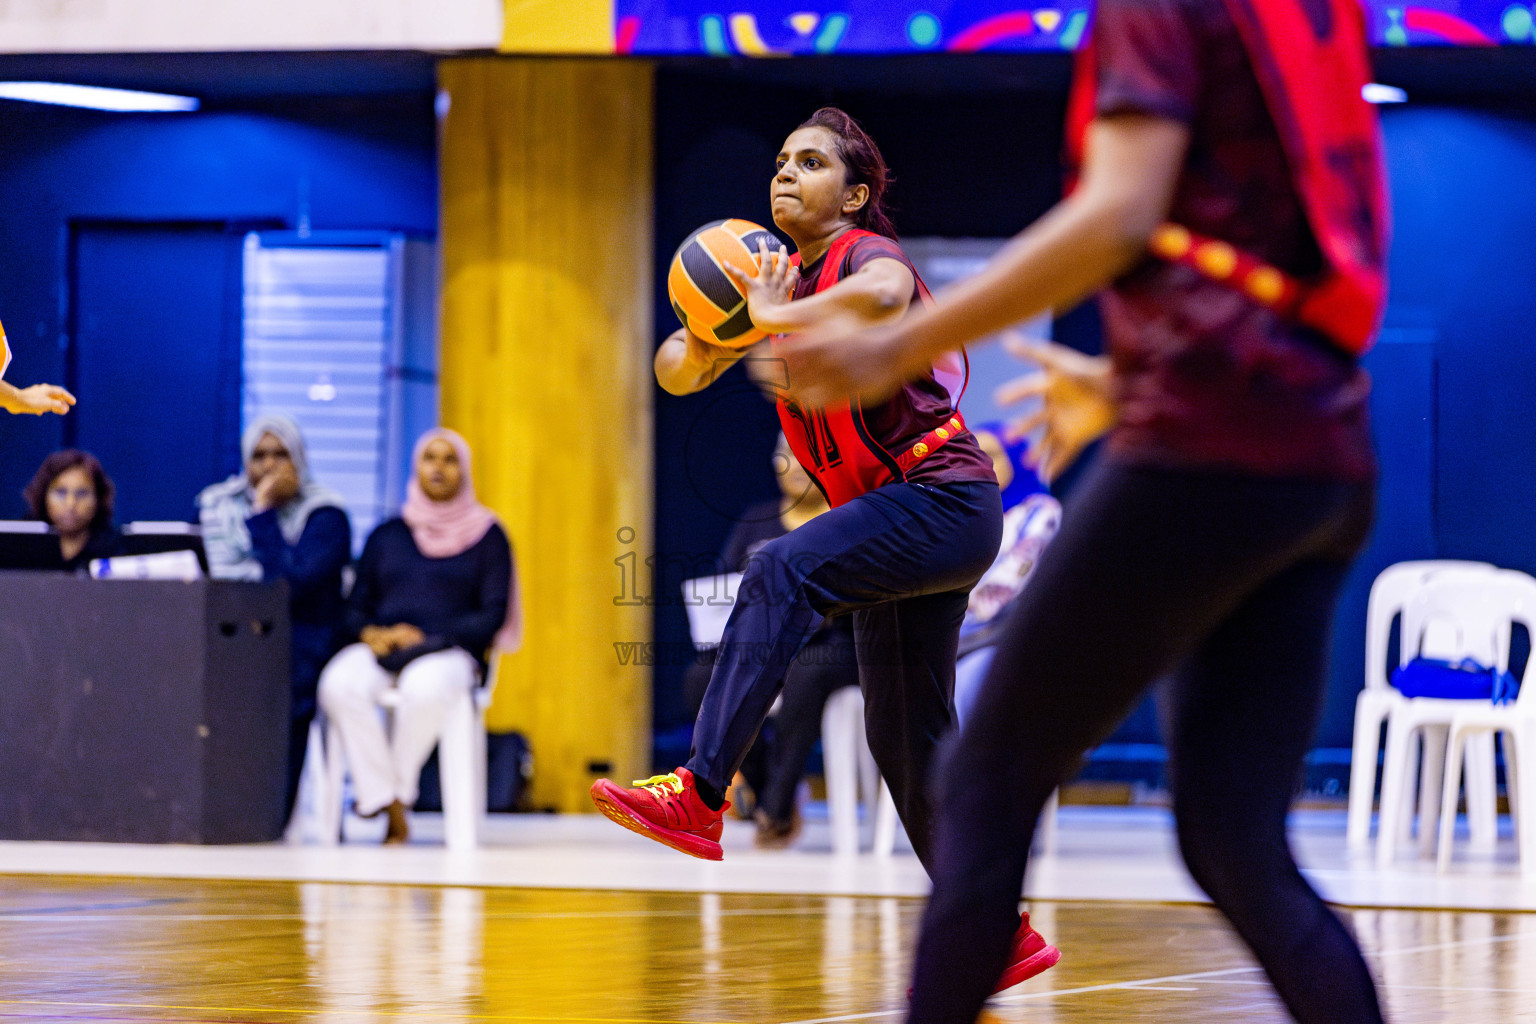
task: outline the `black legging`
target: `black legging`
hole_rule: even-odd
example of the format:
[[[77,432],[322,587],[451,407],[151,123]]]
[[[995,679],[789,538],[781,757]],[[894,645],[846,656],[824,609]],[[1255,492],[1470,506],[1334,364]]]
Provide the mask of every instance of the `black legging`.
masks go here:
[[[892,483],[867,492],[764,545],[747,564],[695,726],[693,751],[685,767],[723,793],[752,745],[794,659],[825,617],[851,613],[868,744],[919,860],[927,867],[932,863],[932,806],[930,784],[939,743],[952,729],[952,694],[959,633],[970,590],[996,557],[1001,537],[1002,513],[998,487],[988,482]]]
[[[916,959],[911,1021],[972,1023],[1005,964],[1036,819],[1050,794],[1135,706],[1152,679],[1168,673],[1169,771],[1181,850],[1193,876],[1253,951],[1293,1016],[1304,1024],[1371,1024],[1382,1019],[1372,979],[1352,936],[1299,873],[1286,842],[1285,817],[1317,722],[1324,686],[1330,620],[1348,564],[1365,540],[1373,513],[1372,488],[1361,485],[1138,467],[1105,458],[1089,473],[1063,515],[1062,530],[1045,551],[1007,626],[993,665],[960,734],[945,747],[938,784],[937,862]]]

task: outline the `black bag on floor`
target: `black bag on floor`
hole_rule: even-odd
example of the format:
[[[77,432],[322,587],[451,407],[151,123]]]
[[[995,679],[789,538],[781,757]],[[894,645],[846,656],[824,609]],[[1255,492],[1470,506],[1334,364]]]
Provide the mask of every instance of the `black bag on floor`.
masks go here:
[[[488,768],[487,783],[488,809],[493,812],[515,812],[523,809],[527,786],[533,774],[533,757],[529,742],[522,733],[514,732],[488,734]]]

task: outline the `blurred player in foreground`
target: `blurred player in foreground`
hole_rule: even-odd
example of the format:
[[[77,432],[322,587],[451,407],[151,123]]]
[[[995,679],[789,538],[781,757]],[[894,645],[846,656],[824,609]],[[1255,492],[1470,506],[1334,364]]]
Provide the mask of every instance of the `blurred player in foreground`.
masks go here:
[[[1068,197],[1015,239],[984,271],[939,296],[936,308],[856,334],[812,331],[781,346],[796,397],[812,406],[850,394],[877,396],[957,346],[1048,309],[1064,310],[1100,290],[1110,358],[1102,361],[1056,347],[1020,350],[1044,370],[1012,393],[1042,396],[1040,461],[1049,477],[1106,433],[1104,451],[1078,486],[1009,623],[972,712],[941,763],[934,884],[916,956],[911,1021],[974,1022],[1006,957],[1033,832],[1047,796],[1134,706],[1155,677],[1169,677],[1168,769],[1182,854],[1192,874],[1252,951],[1292,1015],[1303,1024],[1370,1024],[1383,1020],[1373,982],[1355,940],[1299,873],[1286,842],[1286,814],[1322,705],[1331,618],[1341,585],[1372,524],[1375,466],[1367,428],[1368,379],[1357,363],[1377,331],[1385,291],[1386,205],[1378,126],[1360,91],[1369,78],[1364,19],[1354,0],[1101,0],[1075,79],[1067,132],[1081,175]]]

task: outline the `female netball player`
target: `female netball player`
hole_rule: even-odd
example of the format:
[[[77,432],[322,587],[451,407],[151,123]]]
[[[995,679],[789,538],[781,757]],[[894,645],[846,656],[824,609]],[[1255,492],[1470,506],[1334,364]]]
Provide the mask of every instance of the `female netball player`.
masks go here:
[[[1042,555],[940,777],[934,886],[917,951],[912,1021],[974,1022],[1004,959],[1037,815],[1054,787],[1125,716],[1155,677],[1170,676],[1168,766],[1182,854],[1193,875],[1254,953],[1292,1015],[1304,1024],[1369,1024],[1383,1020],[1372,979],[1353,937],[1301,876],[1286,844],[1285,817],[1321,707],[1330,622],[1340,585],[1372,522],[1374,463],[1367,430],[1368,380],[1356,362],[1378,326],[1384,291],[1386,216],[1378,127],[1360,92],[1368,77],[1363,16],[1353,0],[1099,0],[1092,37],[1075,76],[1069,144],[1083,143],[1079,187],[1011,243],[983,273],[940,297],[936,309],[854,337],[811,336],[785,346],[791,385],[803,396],[880,391],[947,350],[1045,309],[1065,309],[1099,287],[1112,364],[1045,355],[1047,460],[1060,465],[1107,427],[1106,448],[1069,500],[1061,531]]]
[[[869,744],[921,862],[933,865],[929,772],[938,742],[949,729],[958,634],[970,590],[996,556],[1003,517],[991,461],[963,425],[946,389],[926,370],[878,404],[840,402],[820,409],[779,395],[780,423],[796,457],[828,498],[830,510],[763,548],[745,571],[695,727],[691,759],[675,772],[624,788],[602,779],[591,788],[595,804],[617,823],[695,857],[719,860],[723,795],[769,711],[791,661],[826,616],[852,613]],[[880,203],[889,174],[875,143],[846,113],[824,107],[786,139],[770,184],[774,223],[795,242],[796,256],[765,254],[759,278],[741,281],[754,325],[771,334],[792,333],[816,324],[870,325],[900,320],[924,290]],[[670,393],[687,394],[707,386],[743,353],[711,346],[682,329],[665,341],[654,359],[657,380]],[[1060,956],[1014,912],[1012,953],[991,979],[1001,989],[1052,966]]]

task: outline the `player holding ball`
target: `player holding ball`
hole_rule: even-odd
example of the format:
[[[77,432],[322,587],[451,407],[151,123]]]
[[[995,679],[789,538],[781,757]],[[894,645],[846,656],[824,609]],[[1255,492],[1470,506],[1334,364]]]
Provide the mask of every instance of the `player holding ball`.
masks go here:
[[[688,764],[628,788],[600,779],[591,788],[598,809],[626,828],[696,857],[719,860],[725,791],[768,714],[789,664],[825,617],[852,614],[869,744],[920,861],[933,870],[933,809],[927,788],[937,744],[952,727],[952,694],[959,629],[970,590],[996,557],[1002,524],[1000,496],[990,460],[964,425],[946,387],[930,372],[918,376],[878,404],[842,401],[819,408],[802,406],[786,391],[777,396],[781,426],[798,460],[828,499],[831,510],[763,548],[746,570],[700,711]],[[737,301],[719,287],[726,274],[738,287],[755,331],[782,336],[815,327],[856,328],[897,322],[927,293],[881,205],[889,174],[873,139],[844,111],[823,107],[786,138],[770,183],[773,223],[793,241],[796,253],[768,251],[766,232],[747,231],[740,237],[755,238],[761,269],[756,273],[699,232],[716,265],[733,267],[713,274],[688,242],[678,254],[699,290],[713,295],[717,315],[699,329],[722,339]],[[739,332],[720,345],[685,327],[662,343],[654,362],[661,387],[679,396],[703,389],[745,353],[753,332]],[[999,990],[1053,966],[1061,955],[1030,928],[1027,915],[1019,921]],[[673,299],[680,308],[693,299],[674,286]]]

